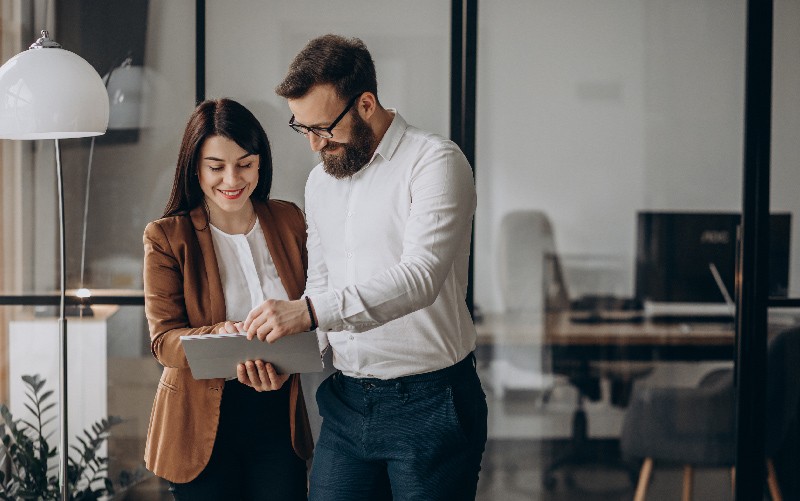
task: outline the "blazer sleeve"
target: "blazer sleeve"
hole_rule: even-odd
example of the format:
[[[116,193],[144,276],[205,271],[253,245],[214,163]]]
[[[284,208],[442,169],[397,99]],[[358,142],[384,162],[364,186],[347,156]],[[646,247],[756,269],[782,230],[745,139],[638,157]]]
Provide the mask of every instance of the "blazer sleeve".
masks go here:
[[[161,225],[157,221],[151,223],[146,227],[143,238],[144,248],[144,276],[145,312],[148,322],[151,341],[151,351],[156,359],[165,367],[178,368],[188,368],[188,362],[180,341],[180,336],[208,334],[216,331],[224,323],[198,327],[190,327],[185,303],[183,270]]]
[[[303,272],[303,283],[307,279],[308,263],[307,240],[307,226],[305,214],[299,207],[294,204],[292,204],[294,211],[294,220],[295,236],[297,244],[300,250]]]

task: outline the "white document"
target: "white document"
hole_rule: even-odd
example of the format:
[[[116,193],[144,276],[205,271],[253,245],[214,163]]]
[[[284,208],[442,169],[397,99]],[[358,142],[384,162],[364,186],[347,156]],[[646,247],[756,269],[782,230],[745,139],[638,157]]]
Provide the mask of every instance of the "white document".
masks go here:
[[[262,342],[256,338],[248,341],[245,333],[227,334],[211,334],[196,336],[181,336],[181,342],[186,354],[194,379],[229,378],[237,376],[236,372],[237,364],[250,360],[260,360],[271,363],[279,374],[294,373],[320,372],[323,368],[316,332],[309,331],[283,337],[273,343]]]

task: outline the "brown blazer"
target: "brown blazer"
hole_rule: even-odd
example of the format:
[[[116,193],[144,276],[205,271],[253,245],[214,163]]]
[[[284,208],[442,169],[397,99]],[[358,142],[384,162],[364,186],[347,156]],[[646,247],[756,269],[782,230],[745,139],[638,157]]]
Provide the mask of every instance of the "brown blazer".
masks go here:
[[[193,380],[179,337],[183,335],[194,335],[212,333],[227,320],[222,286],[212,240],[204,209],[198,206],[187,216],[168,217],[149,223],[144,232],[144,277],[145,309],[150,331],[152,353],[164,367],[157,389],[150,420],[144,458],[147,468],[159,476],[175,483],[186,483],[197,477],[209,461],[216,436],[224,379]],[[254,206],[276,269],[290,299],[298,299],[304,290],[307,259],[305,244],[306,232],[304,217],[299,208],[288,202],[271,200],[266,203],[255,202]],[[292,445],[297,455],[304,460],[310,458],[313,446],[299,375],[293,375],[287,383],[291,385],[289,407]]]

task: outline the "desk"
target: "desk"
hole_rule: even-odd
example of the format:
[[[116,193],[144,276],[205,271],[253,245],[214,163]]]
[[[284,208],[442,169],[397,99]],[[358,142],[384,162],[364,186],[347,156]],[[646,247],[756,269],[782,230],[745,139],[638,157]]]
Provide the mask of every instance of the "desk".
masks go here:
[[[566,375],[578,390],[576,406],[572,416],[570,441],[567,449],[544,470],[542,480],[546,489],[554,488],[556,481],[555,472],[565,466],[600,462],[620,467],[629,474],[634,485],[638,472],[609,451],[617,448],[616,440],[590,441],[588,435],[588,416],[583,404],[585,396],[596,401],[600,396],[599,377],[611,380],[611,402],[621,406],[626,403],[633,379],[649,373],[655,361],[733,360],[734,332],[732,324],[697,323],[693,324],[661,324],[649,322],[623,322],[577,323],[570,321],[569,313],[552,313],[539,318],[516,319],[505,315],[487,315],[483,322],[476,324],[479,346],[493,350],[492,359],[497,355],[496,347],[511,353],[518,352],[529,357],[547,355],[553,372]]]
[[[510,319],[502,315],[489,315],[480,323],[476,324],[479,345],[485,346],[500,345],[523,346],[537,345],[550,351],[554,358],[590,360],[666,360],[681,361],[704,360],[733,360],[734,332],[732,324],[699,323],[693,324],[657,324],[650,322],[631,323],[627,322],[611,323],[572,323],[566,313],[547,314],[541,321],[529,320],[525,321]]]

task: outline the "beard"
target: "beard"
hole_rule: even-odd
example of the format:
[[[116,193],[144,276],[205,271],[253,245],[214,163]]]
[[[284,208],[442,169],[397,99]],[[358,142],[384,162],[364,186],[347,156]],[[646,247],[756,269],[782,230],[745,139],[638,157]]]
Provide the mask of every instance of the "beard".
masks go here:
[[[353,122],[351,128],[350,141],[346,143],[339,143],[329,140],[326,146],[319,152],[325,172],[337,179],[343,179],[351,176],[363,168],[370,160],[374,147],[375,137],[371,128],[357,113],[352,113]],[[335,155],[327,152],[340,147],[343,150]]]

